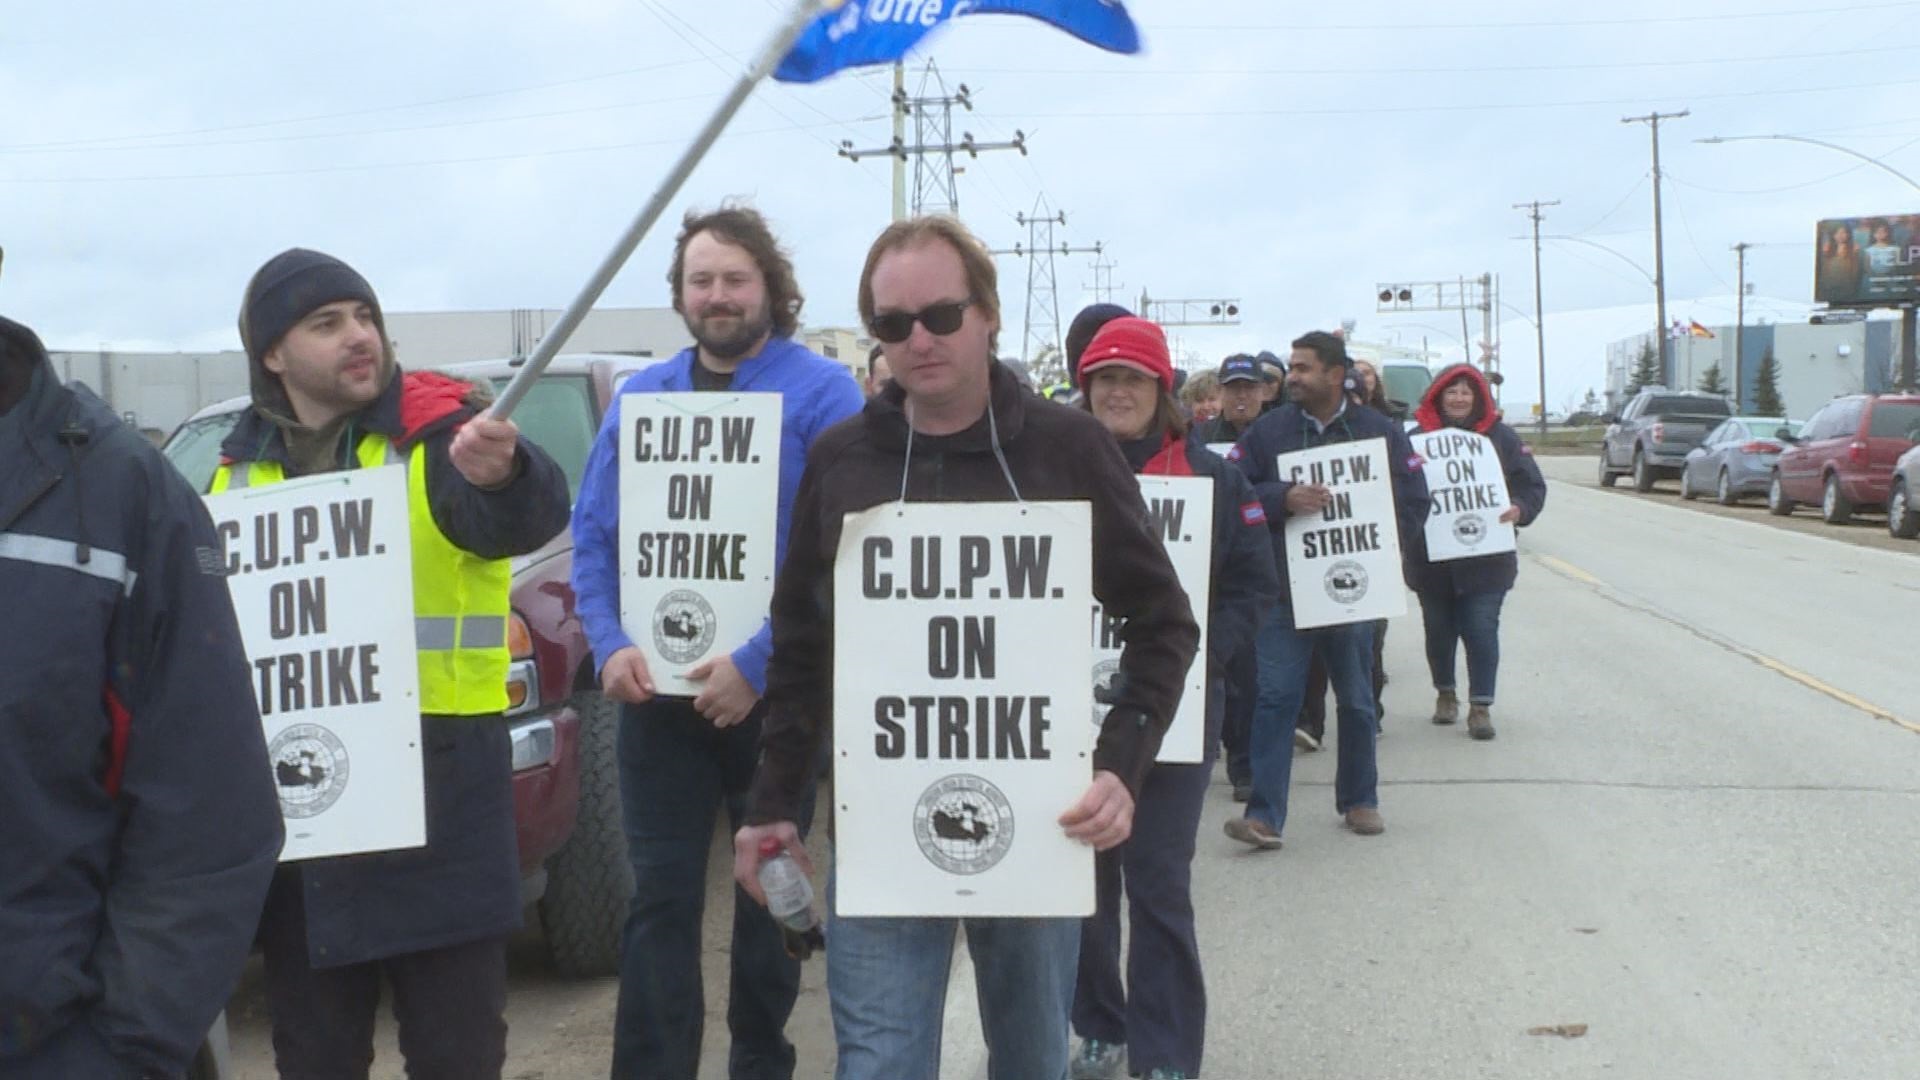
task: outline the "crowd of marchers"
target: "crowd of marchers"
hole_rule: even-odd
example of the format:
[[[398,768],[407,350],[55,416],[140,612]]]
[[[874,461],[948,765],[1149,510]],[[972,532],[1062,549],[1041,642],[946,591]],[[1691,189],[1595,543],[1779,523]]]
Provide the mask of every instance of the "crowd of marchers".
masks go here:
[[[571,506],[562,470],[473,384],[398,366],[373,285],[340,258],[298,248],[269,259],[243,288],[239,328],[251,372],[252,405],[224,441],[212,494],[394,463],[406,464],[416,624],[461,630],[418,642],[426,844],[402,851],[281,862],[282,817],[218,537],[200,496],[86,389],[60,385],[32,331],[0,319],[0,592],[12,603],[15,653],[0,675],[0,817],[9,827],[0,877],[0,1080],[186,1076],[249,951],[262,951],[276,1069],[287,1080],[366,1078],[381,994],[390,993],[408,1076],[452,1080],[499,1078],[507,1055],[506,937],[521,924],[505,699],[508,561],[572,527],[574,600],[603,693],[619,704],[618,769],[633,896],[625,923],[609,1076],[690,1080],[698,1073],[706,1008],[700,943],[710,836],[722,810],[736,831],[726,1070],[733,1080],[790,1079],[799,1063],[786,1033],[803,962],[764,904],[761,869],[770,852],[802,864],[833,719],[833,650],[889,648],[836,635],[832,583],[846,516],[889,502],[1089,502],[1092,594],[1122,629],[1118,669],[1084,780],[1060,794],[1057,829],[1095,849],[1096,914],[1089,918],[842,917],[826,904],[825,961],[840,1080],[932,1080],[938,1075],[947,977],[960,929],[971,952],[994,1078],[1200,1077],[1208,1000],[1190,881],[1209,784],[1220,756],[1243,811],[1222,823],[1232,839],[1266,851],[1282,847],[1294,753],[1335,744],[1334,811],[1358,838],[1384,832],[1377,770],[1384,621],[1299,627],[1289,592],[1287,523],[1325,510],[1334,493],[1281,470],[1282,456],[1339,442],[1384,444],[1405,581],[1421,605],[1436,722],[1492,740],[1502,604],[1518,573],[1513,553],[1440,561],[1426,556],[1429,492],[1408,433],[1456,429],[1491,441],[1511,500],[1500,521],[1526,527],[1546,498],[1540,472],[1472,367],[1443,370],[1419,402],[1394,402],[1336,332],[1304,332],[1281,354],[1235,355],[1192,379],[1174,367],[1161,326],[1107,304],[1072,321],[1067,384],[1038,393],[1017,366],[996,360],[1002,318],[993,256],[958,220],[931,216],[892,223],[870,245],[856,288],[858,314],[877,344],[865,383],[794,340],[804,300],[789,256],[758,212],[735,205],[686,215],[667,276],[694,346],[629,377],[621,393],[778,394],[782,425],[774,505],[779,563],[765,621],[687,673],[692,694],[655,677],[661,658],[621,620],[621,538],[648,525],[622,518],[619,403],[608,409]],[[1138,477],[1204,477],[1213,492],[1209,601],[1196,611],[1148,521]],[[1198,764],[1156,763],[1205,626],[1205,756]]]

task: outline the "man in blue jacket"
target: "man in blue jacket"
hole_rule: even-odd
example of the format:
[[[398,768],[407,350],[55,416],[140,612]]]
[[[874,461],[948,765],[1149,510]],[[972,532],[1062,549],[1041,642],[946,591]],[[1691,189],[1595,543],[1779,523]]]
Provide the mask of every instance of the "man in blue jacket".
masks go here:
[[[1336,810],[1356,835],[1377,835],[1385,830],[1378,808],[1371,622],[1304,630],[1295,627],[1286,564],[1285,526],[1290,517],[1321,512],[1333,498],[1326,486],[1282,480],[1277,456],[1327,444],[1386,440],[1403,562],[1411,566],[1423,550],[1423,524],[1429,511],[1429,496],[1419,462],[1401,426],[1375,410],[1350,403],[1344,385],[1352,362],[1340,337],[1316,330],[1294,341],[1286,379],[1289,402],[1254,421],[1228,456],[1242,467],[1262,501],[1273,537],[1283,600],[1263,623],[1257,639],[1258,691],[1251,745],[1253,784],[1245,815],[1225,822],[1226,835],[1260,849],[1279,849],[1288,807],[1295,718],[1300,710],[1309,667],[1316,645],[1326,661],[1338,708],[1338,758],[1335,787]]]
[[[0,666],[0,819],[7,836],[0,848],[0,1077],[4,1080],[125,1080],[182,1076],[238,979],[280,851],[283,827],[245,653],[223,573],[222,544],[199,497],[154,449],[86,389],[61,387],[32,331],[0,317],[0,595],[7,596],[6,663]]]
[[[574,513],[573,585],[606,696],[623,704],[619,743],[622,797],[635,892],[623,936],[613,1067],[614,1078],[693,1077],[698,1070],[704,1015],[700,954],[706,863],[717,808],[724,802],[733,828],[739,828],[759,751],[771,633],[766,624],[731,651],[688,672],[704,689],[694,698],[658,696],[647,655],[621,625],[619,568],[623,538],[648,522],[620,521],[618,467],[621,408],[610,407],[587,464]],[[781,394],[782,420],[775,565],[785,560],[790,511],[811,443],[823,430],[861,410],[861,387],[846,369],[792,342],[803,300],[790,261],[757,211],[731,207],[686,217],[669,274],[673,300],[697,346],[630,377],[621,393],[696,391]],[[791,1078],[796,1058],[783,1031],[800,985],[798,961],[786,955],[779,927],[765,909],[735,895],[729,1011],[731,1080]]]

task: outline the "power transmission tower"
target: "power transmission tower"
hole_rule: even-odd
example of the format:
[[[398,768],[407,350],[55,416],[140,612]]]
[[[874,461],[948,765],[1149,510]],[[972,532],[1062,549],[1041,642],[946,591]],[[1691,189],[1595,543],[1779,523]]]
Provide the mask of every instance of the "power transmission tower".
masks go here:
[[[1690,115],[1690,110],[1682,110],[1676,113],[1664,114],[1655,111],[1645,116],[1622,118],[1622,123],[1644,122],[1650,125],[1652,146],[1652,175],[1654,222],[1657,340],[1663,385],[1672,386],[1671,355],[1666,309],[1666,281],[1664,273],[1662,207],[1662,177],[1659,154],[1659,126],[1661,121],[1684,118]]]
[[[905,169],[910,159],[914,164],[911,204],[911,214],[940,213],[959,216],[957,174],[964,170],[955,166],[955,155],[962,152],[975,159],[981,151],[1014,150],[1026,155],[1025,132],[1016,130],[1013,140],[1001,142],[980,142],[964,130],[958,142],[953,139],[953,113],[955,106],[972,111],[971,90],[963,83],[950,94],[933,61],[928,61],[919,96],[908,97],[904,87],[904,68],[896,63],[893,96],[893,139],[887,147],[856,149],[850,140],[843,140],[837,153],[851,161],[884,154],[893,158],[894,178],[893,217],[898,221],[909,211],[905,203]],[[905,120],[911,116],[915,127],[911,144],[906,139]]]
[[[1104,247],[1099,241],[1089,247],[1074,247],[1063,241],[1055,243],[1054,226],[1066,227],[1065,211],[1049,212],[1045,193],[1037,196],[1033,215],[1015,214],[1016,222],[1029,230],[1025,246],[1017,243],[1010,249],[992,249],[994,255],[1010,254],[1028,259],[1028,277],[1022,354],[1029,364],[1039,360],[1045,352],[1060,352],[1061,338],[1055,256],[1087,253],[1101,255]]]
[[[1124,289],[1124,285],[1115,285],[1112,280],[1112,271],[1117,267],[1117,263],[1107,259],[1102,255],[1096,255],[1091,265],[1094,276],[1094,284],[1087,286],[1092,292],[1097,302],[1109,303],[1117,289]]]
[[[1529,203],[1514,205],[1514,209],[1528,209],[1532,227],[1536,305],[1535,321],[1537,340],[1537,371],[1539,383],[1539,433],[1544,440],[1547,430],[1547,394],[1545,368],[1543,297],[1541,270],[1541,238],[1542,208],[1559,205],[1558,200],[1546,201],[1535,200]]]

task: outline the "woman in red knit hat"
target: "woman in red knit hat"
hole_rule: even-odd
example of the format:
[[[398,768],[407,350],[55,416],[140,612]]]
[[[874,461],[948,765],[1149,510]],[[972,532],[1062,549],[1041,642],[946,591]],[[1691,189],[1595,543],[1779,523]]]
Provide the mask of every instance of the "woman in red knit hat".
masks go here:
[[[1191,438],[1187,420],[1174,395],[1173,370],[1163,330],[1148,320],[1127,316],[1105,321],[1082,352],[1074,374],[1084,394],[1081,404],[1106,426],[1137,475],[1211,477],[1214,519],[1207,638],[1206,760],[1198,764],[1157,764],[1138,792],[1132,837],[1124,844],[1096,857],[1097,913],[1084,923],[1073,1024],[1082,1041],[1071,1065],[1075,1080],[1145,1076],[1152,1080],[1182,1080],[1200,1075],[1207,1001],[1194,924],[1190,866],[1220,725],[1227,660],[1252,645],[1255,629],[1280,592],[1263,508],[1241,472]],[[1124,985],[1120,965],[1120,903],[1123,884],[1129,906],[1130,952]]]

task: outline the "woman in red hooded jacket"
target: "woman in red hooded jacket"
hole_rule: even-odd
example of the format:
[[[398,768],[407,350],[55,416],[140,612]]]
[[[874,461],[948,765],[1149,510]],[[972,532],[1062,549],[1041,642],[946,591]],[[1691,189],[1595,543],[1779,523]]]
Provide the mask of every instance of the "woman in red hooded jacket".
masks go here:
[[[1459,719],[1455,660],[1459,644],[1465,644],[1469,689],[1468,733],[1478,741],[1495,738],[1491,717],[1499,660],[1499,619],[1505,597],[1517,579],[1518,557],[1511,552],[1434,563],[1423,554],[1416,567],[1414,584],[1422,606],[1428,661],[1437,697],[1433,723],[1451,725]],[[1526,528],[1544,508],[1547,487],[1529,448],[1502,419],[1485,378],[1472,366],[1463,364],[1445,369],[1428,389],[1414,417],[1422,433],[1449,427],[1472,431],[1489,438],[1498,454],[1511,504],[1499,520]]]
[[[1122,314],[1103,321],[1076,362],[1075,381],[1086,391],[1081,405],[1106,427],[1136,475],[1210,477],[1214,496],[1209,611],[1194,613],[1207,621],[1205,761],[1198,764],[1156,763],[1140,787],[1129,841],[1098,856],[1096,866],[1097,913],[1084,923],[1072,1023],[1082,1040],[1070,1066],[1073,1080],[1115,1080],[1128,1074],[1154,1080],[1183,1080],[1201,1075],[1207,1001],[1191,899],[1191,861],[1224,713],[1226,679],[1232,659],[1251,648],[1258,624],[1279,597],[1280,585],[1263,508],[1242,473],[1194,437],[1174,395],[1174,372],[1163,332],[1156,323]],[[1124,975],[1121,958],[1121,908],[1124,889],[1129,929]]]

